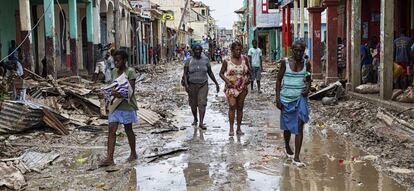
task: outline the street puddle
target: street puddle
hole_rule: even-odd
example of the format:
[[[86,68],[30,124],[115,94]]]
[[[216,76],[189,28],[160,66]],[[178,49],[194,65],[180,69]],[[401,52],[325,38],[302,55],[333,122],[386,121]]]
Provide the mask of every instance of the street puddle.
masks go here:
[[[187,190],[249,190],[316,191],[323,190],[327,191],[390,190],[397,191],[406,189],[374,167],[373,162],[367,158],[375,159],[375,157],[368,157],[362,152],[327,128],[323,130],[324,135],[317,134],[316,127],[306,126],[304,132],[304,140],[301,155],[301,159],[308,165],[303,168],[294,167],[289,160],[282,156],[284,148],[283,133],[278,126],[279,111],[269,108],[261,110],[250,110],[251,122],[241,126],[247,135],[239,137],[229,137],[228,116],[212,108],[213,104],[224,101],[222,92],[217,98],[210,88],[209,103],[206,115],[207,130],[203,130],[190,126],[193,120],[189,107],[184,107],[176,112],[175,125],[179,127],[187,126],[187,128],[167,136],[173,137],[171,142],[166,144],[166,148],[188,147],[189,150],[178,155],[171,155],[169,159],[162,158],[154,163],[140,164],[136,169],[138,190],[172,190],[176,191]],[[294,149],[294,136],[292,136],[291,145]],[[217,72],[218,68],[212,69]]]
[[[309,130],[307,130],[305,137],[309,137],[304,140],[302,151],[302,159],[308,166],[304,168],[297,168],[287,161],[282,168],[280,189],[283,190],[311,191],[315,190],[336,190],[340,191],[369,190],[394,190],[392,191],[407,190],[389,177],[376,169],[373,165],[374,156],[368,156],[360,150],[352,146],[352,144],[341,139],[331,130],[327,130],[327,137],[325,138]]]
[[[279,186],[280,177],[279,176],[271,175],[255,171],[251,170],[247,170],[248,180],[248,186],[249,190],[261,191],[268,190],[277,190]]]

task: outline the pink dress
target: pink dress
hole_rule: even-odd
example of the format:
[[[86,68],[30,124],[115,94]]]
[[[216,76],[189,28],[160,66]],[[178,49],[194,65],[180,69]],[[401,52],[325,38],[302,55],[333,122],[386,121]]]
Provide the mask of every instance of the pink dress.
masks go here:
[[[231,58],[227,58],[227,69],[224,75],[231,82],[233,86],[232,87],[228,87],[226,86],[224,91],[227,97],[238,97],[239,94],[244,91],[247,90],[247,86],[249,81],[249,68],[246,62],[246,57],[242,55],[242,63],[239,65],[234,64],[231,60]]]

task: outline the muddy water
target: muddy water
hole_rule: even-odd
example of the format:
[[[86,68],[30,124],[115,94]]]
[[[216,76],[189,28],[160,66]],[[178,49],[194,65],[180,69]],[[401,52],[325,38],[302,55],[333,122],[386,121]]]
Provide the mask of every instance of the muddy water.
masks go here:
[[[283,152],[283,138],[278,126],[278,111],[273,108],[272,103],[264,101],[256,107],[245,109],[246,115],[244,124],[241,129],[247,134],[240,137],[228,137],[228,117],[211,106],[215,104],[226,104],[223,93],[216,95],[210,87],[208,110],[205,121],[208,129],[204,131],[189,125],[192,121],[191,113],[188,107],[184,107],[177,111],[176,121],[178,126],[188,127],[184,131],[180,131],[174,134],[174,141],[166,145],[167,148],[188,147],[189,151],[156,161],[152,163],[144,163],[136,166],[136,181],[131,181],[140,190],[172,190],[176,191],[183,190],[280,190],[311,191],[324,190],[328,191],[381,190],[406,190],[387,176],[375,169],[372,162],[362,158],[365,154],[337,135],[332,131],[318,127],[306,126],[301,158],[308,165],[303,168],[298,168],[292,165],[290,160],[285,158]],[[251,94],[247,99],[258,100],[263,95]],[[215,65],[213,69],[217,73],[220,66]],[[350,162],[354,156],[355,161]],[[292,138],[291,145],[295,142]]]

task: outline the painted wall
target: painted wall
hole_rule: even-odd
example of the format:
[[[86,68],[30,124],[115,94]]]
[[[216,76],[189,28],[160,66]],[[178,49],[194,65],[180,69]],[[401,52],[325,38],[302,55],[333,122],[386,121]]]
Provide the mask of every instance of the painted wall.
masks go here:
[[[275,9],[269,9],[268,13],[262,13],[262,0],[256,0],[256,27],[259,28],[264,28],[277,27],[281,21],[279,10]]]
[[[12,0],[14,1],[8,1],[7,3],[3,3],[0,7],[0,42],[2,46],[1,50],[1,54],[2,58],[0,58],[1,59],[6,56],[7,56],[9,45],[11,40],[16,40],[16,23],[15,16],[16,12],[19,8],[18,1]]]
[[[151,2],[160,5],[160,9],[168,11],[173,11],[174,13],[174,20],[172,21],[167,21],[167,27],[175,29],[177,29],[181,19],[182,13],[181,9],[185,7],[186,0],[151,0]],[[188,22],[188,18],[184,17],[183,23],[185,24]],[[191,12],[189,11],[191,6],[189,4],[187,8],[187,13]]]
[[[202,22],[190,22],[189,25],[194,31],[193,32],[193,40],[200,41],[204,38],[203,37],[204,35],[205,37],[208,32],[207,30],[207,26],[206,22],[200,21]]]

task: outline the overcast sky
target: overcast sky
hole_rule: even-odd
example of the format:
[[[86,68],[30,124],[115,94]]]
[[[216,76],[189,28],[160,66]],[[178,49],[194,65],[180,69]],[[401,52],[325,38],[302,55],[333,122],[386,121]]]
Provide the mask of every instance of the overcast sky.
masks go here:
[[[204,3],[209,6],[211,10],[215,10],[211,13],[213,17],[213,18],[217,20],[217,24],[220,28],[224,27],[228,29],[231,29],[235,20],[237,20],[237,15],[233,12],[236,10],[242,7],[243,5],[243,0],[200,0]]]

